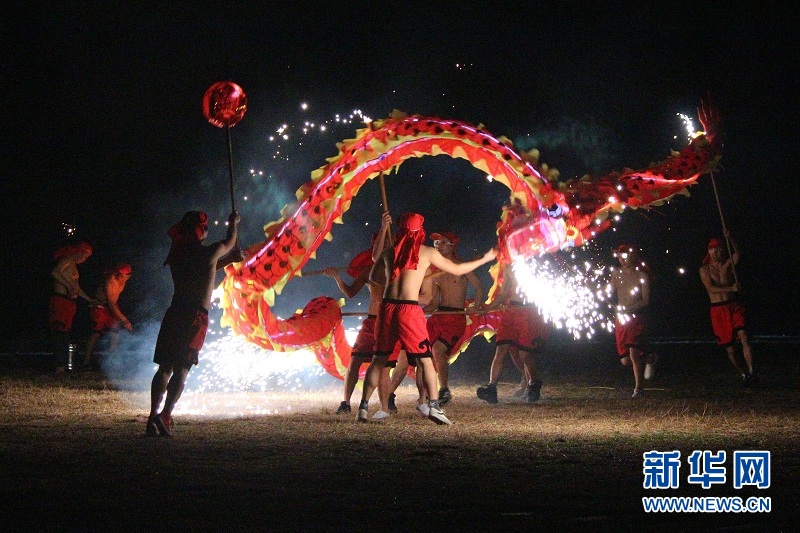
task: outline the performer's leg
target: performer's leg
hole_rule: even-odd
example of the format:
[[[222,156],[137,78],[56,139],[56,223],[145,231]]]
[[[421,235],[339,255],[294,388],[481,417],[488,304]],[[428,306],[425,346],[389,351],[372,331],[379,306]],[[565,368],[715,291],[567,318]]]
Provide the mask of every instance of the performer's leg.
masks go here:
[[[497,346],[490,370],[490,384],[496,385],[498,382],[503,370],[506,357],[510,349],[510,345],[506,344],[502,344]]]
[[[381,405],[381,410],[387,413],[390,413],[388,399],[390,394],[389,389],[391,385],[390,372],[391,368],[388,366],[384,366],[379,375],[378,392],[379,398]]]
[[[366,358],[361,356],[352,356],[345,375],[344,392],[343,401],[349,404],[356,385],[359,378],[360,369],[361,365],[365,362]]]
[[[394,394],[396,390],[405,378],[407,373],[408,365],[407,355],[405,351],[401,349],[396,366],[391,371],[391,378],[389,390],[389,394]]]
[[[747,374],[739,362],[736,352],[736,348],[735,344],[732,344],[728,346],[727,345],[726,350],[727,356],[731,363],[743,378],[746,377]]]
[[[645,356],[643,351],[634,347],[630,347],[629,351],[629,355],[633,371],[635,383],[634,396],[635,398],[642,394],[642,388],[644,379]]]
[[[171,414],[184,389],[186,380],[189,372],[189,368],[181,366],[174,368],[174,369],[167,385],[167,394],[164,406],[161,412],[162,416],[171,417]]]
[[[449,356],[447,348],[439,339],[432,345],[432,351],[435,364],[435,370],[438,376],[439,388],[444,389],[448,389],[449,363]]]
[[[374,391],[377,387],[379,383],[381,373],[386,365],[386,363],[388,356],[374,356],[372,361],[368,368],[364,379],[360,409],[367,409],[369,401]]]
[[[159,365],[159,366],[151,382],[151,401],[150,416],[153,417],[157,414],[163,400],[172,371],[172,365]]]
[[[751,347],[749,341],[747,333],[743,330],[739,330],[737,334],[742,346],[742,355],[747,366],[748,375],[753,374],[753,363]]]
[[[87,367],[91,365],[92,361],[92,358],[96,344],[101,334],[98,332],[93,332],[90,336],[87,341],[86,348],[86,352],[84,360],[83,365]]]
[[[432,358],[429,357],[417,358],[417,364],[416,371],[419,375],[421,371],[423,381],[427,390],[427,395],[430,402],[438,402],[438,398],[437,377],[436,372]]]

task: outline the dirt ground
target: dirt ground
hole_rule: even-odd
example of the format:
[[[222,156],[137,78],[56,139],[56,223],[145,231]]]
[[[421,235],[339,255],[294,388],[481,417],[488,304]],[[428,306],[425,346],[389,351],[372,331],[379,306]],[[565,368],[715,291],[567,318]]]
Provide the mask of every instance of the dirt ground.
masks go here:
[[[445,409],[454,426],[437,426],[414,413],[415,389],[408,383],[399,390],[398,413],[385,422],[357,424],[352,416],[334,415],[341,393],[340,381],[316,392],[266,392],[235,396],[218,393],[216,401],[263,403],[271,414],[234,416],[222,411],[176,415],[175,436],[169,439],[144,437],[148,390],[115,386],[100,372],[81,373],[57,380],[35,366],[16,364],[13,356],[0,357],[0,512],[4,531],[118,531],[167,530],[206,531],[422,531],[427,530],[502,531],[514,529],[552,531],[797,531],[800,512],[800,423],[797,347],[759,347],[760,386],[743,390],[726,361],[679,349],[664,354],[644,400],[630,400],[632,376],[613,361],[577,353],[543,363],[545,385],[540,402],[529,405],[509,397],[514,387],[512,371],[500,388],[501,403],[489,406],[474,396],[482,376],[453,372],[454,399]],[[771,487],[733,489],[731,480],[706,490],[688,483],[686,457],[694,450],[725,450],[730,458],[735,450],[771,451]],[[644,513],[642,496],[769,496],[773,507],[770,513]],[[643,489],[643,452],[681,450],[680,488],[667,490]]]

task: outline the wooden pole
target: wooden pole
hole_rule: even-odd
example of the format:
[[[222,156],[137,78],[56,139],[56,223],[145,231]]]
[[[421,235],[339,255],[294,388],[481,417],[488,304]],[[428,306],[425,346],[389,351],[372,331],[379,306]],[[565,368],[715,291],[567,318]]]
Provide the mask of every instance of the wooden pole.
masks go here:
[[[231,210],[232,212],[236,210],[235,206],[234,189],[233,163],[232,156],[231,125],[226,126],[228,149],[228,156],[229,178],[229,184],[231,204]]]
[[[389,211],[388,206],[388,202],[385,183],[384,177],[384,173],[382,171],[378,174],[383,208],[383,213],[387,213]],[[390,226],[388,226],[386,230],[387,235],[386,236],[389,246],[393,246],[393,241]]]
[[[728,255],[731,261],[731,265],[735,283],[738,284],[738,278],[732,256],[732,249],[728,235],[727,227],[725,222],[717,189],[713,170],[710,174],[714,193],[722,227],[727,249]]]

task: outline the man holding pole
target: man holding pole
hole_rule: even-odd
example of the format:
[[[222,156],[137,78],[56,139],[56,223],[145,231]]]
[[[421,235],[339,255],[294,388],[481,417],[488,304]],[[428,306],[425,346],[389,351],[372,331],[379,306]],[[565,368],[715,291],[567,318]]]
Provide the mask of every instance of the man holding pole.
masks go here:
[[[208,318],[216,271],[226,265],[225,258],[235,247],[240,219],[238,212],[232,211],[229,216],[227,234],[223,240],[208,246],[202,244],[208,235],[207,214],[200,211],[189,211],[167,232],[173,242],[164,264],[169,266],[174,286],[174,292],[171,303],[162,321],[155,349],[154,362],[159,365],[151,383],[151,406],[146,428],[146,435],[171,437],[172,425],[172,412],[183,391],[190,368],[198,363],[198,354],[204,343],[209,322]],[[162,410],[158,411],[166,392],[166,398]]]
[[[739,285],[735,270],[740,257],[738,246],[730,236],[729,231],[725,228],[724,233],[726,241],[732,252],[727,257],[723,249],[723,241],[715,237],[709,241],[707,254],[700,269],[700,276],[709,296],[711,306],[710,311],[712,326],[718,345],[725,348],[730,362],[742,377],[744,387],[751,386],[757,382],[757,376],[754,372],[751,348],[745,328],[744,307],[738,297]],[[743,364],[737,355],[735,343],[737,339],[741,343]]]
[[[432,359],[431,346],[427,333],[425,315],[417,300],[426,270],[431,265],[454,275],[463,275],[496,258],[498,252],[492,248],[479,259],[458,264],[444,257],[434,248],[425,246],[424,218],[418,213],[405,213],[399,217],[396,240],[393,245],[382,252],[371,271],[369,280],[377,281],[382,270],[387,280],[379,313],[375,354],[366,374],[362,398],[359,408],[358,421],[367,422],[369,399],[377,386],[379,375],[398,341],[405,350],[410,364],[416,367],[418,378],[423,380],[428,392],[429,419],[439,424],[452,424],[439,405],[436,373]]]

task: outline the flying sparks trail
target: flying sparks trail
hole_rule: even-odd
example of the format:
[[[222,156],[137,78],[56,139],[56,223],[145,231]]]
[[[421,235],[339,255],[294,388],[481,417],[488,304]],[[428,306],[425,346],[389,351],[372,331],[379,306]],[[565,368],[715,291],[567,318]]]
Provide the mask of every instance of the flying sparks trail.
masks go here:
[[[569,331],[575,339],[590,338],[601,328],[613,332],[613,320],[609,319],[611,307],[605,288],[607,275],[604,267],[597,267],[587,260],[582,265],[555,262],[551,257],[545,256],[536,258],[518,258],[513,261],[512,267],[518,286],[518,291],[523,300],[536,306],[543,318],[557,328]]]
[[[332,381],[311,351],[303,350],[292,353],[269,351],[250,343],[241,336],[235,336],[229,331],[217,332],[223,336],[204,345],[198,372],[190,374],[185,391],[175,413],[184,414],[226,416],[262,415],[277,414],[293,410],[292,404],[284,401],[285,393],[307,392],[328,384]],[[358,332],[356,328],[347,328],[345,332],[348,342],[353,345]],[[272,395],[259,393],[280,393]]]

